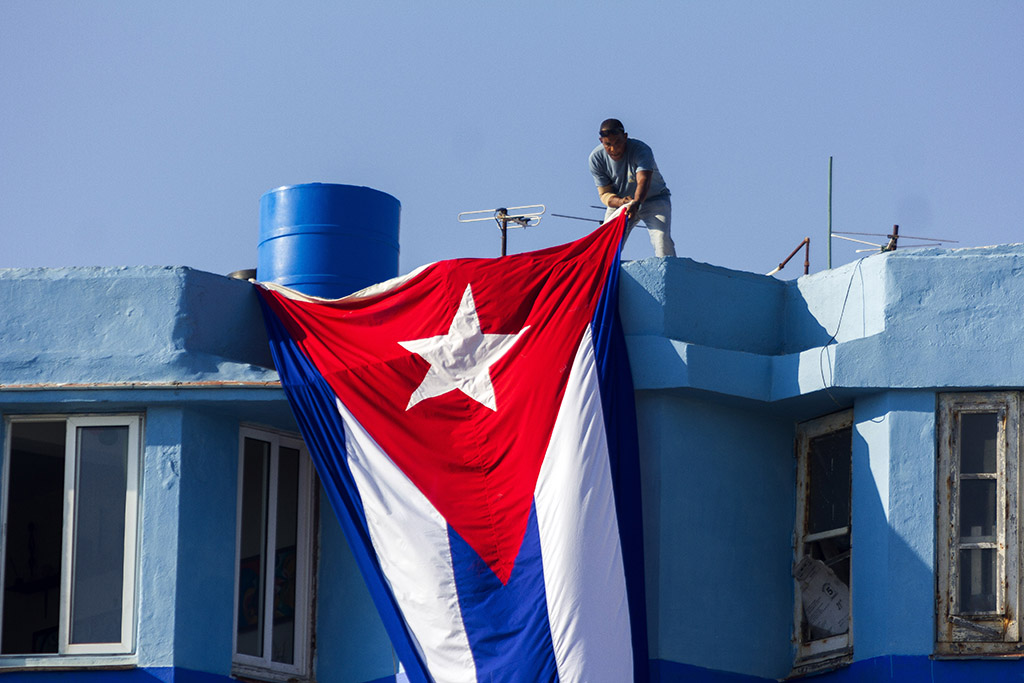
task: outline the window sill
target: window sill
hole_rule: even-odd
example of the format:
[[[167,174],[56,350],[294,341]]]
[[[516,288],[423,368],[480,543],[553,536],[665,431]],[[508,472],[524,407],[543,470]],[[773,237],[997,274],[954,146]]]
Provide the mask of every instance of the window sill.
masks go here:
[[[232,665],[231,673],[232,677],[247,683],[261,683],[265,682],[276,683],[287,683],[313,681],[312,675],[281,671],[249,665],[240,664],[236,662]]]
[[[0,655],[0,671],[4,672],[17,671],[34,671],[80,669],[105,669],[109,670],[130,669],[136,668],[138,664],[137,655],[53,655]]]
[[[800,661],[795,663],[789,675],[785,680],[799,679],[805,676],[809,676],[831,671],[849,666],[852,662],[852,651],[844,651],[842,652],[835,652],[823,657],[814,659]]]
[[[1024,643],[976,643],[938,643],[934,652],[930,658],[934,660],[958,660],[981,659],[1019,659],[1024,658]]]

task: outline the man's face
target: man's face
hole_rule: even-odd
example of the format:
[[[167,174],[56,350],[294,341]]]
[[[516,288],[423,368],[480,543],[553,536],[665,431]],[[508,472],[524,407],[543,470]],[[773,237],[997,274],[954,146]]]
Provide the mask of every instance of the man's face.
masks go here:
[[[602,130],[600,133],[600,139],[601,143],[608,154],[612,159],[617,161],[624,156],[626,148],[627,134],[623,132]]]

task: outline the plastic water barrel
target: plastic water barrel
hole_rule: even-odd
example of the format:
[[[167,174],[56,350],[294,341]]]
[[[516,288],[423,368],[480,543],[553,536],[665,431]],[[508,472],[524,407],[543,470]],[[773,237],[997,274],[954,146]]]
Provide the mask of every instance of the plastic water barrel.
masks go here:
[[[309,295],[327,298],[338,298],[398,275],[400,202],[392,195],[367,187],[334,184],[310,183],[277,188],[264,194],[260,201],[260,235],[258,249],[257,280],[284,285]]]

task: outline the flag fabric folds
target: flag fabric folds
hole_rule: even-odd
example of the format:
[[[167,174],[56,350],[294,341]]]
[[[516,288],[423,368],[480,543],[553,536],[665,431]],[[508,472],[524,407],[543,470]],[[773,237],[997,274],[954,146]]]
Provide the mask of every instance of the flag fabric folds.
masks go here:
[[[436,263],[342,299],[324,300],[266,283],[259,286],[272,353],[287,394],[322,481],[410,680],[443,682],[508,681],[646,681],[647,660],[636,426],[632,384],[617,309],[619,257],[626,215],[622,212],[590,235],[567,245],[495,259],[461,259]]]

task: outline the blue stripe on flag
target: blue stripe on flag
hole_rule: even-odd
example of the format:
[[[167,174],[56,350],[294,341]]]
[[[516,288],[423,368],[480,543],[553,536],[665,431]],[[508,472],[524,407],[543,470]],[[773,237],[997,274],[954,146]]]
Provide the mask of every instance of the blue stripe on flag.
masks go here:
[[[406,670],[409,680],[415,683],[430,683],[426,667],[413,644],[394,597],[388,588],[370,539],[360,497],[347,463],[344,427],[336,406],[337,398],[322,376],[294,342],[272,308],[259,295],[273,359],[321,481],[350,546],[392,643]]]
[[[555,682],[558,678],[547,611],[547,604],[536,507],[532,504],[525,536],[508,583],[504,587],[493,572],[472,548],[449,526],[449,535],[453,566],[463,621],[477,669],[477,680],[490,683]]]
[[[630,615],[635,683],[644,683],[649,679],[641,490],[635,399],[628,356],[618,308],[618,282],[620,271],[621,250],[612,265],[592,322],[595,352],[606,430]]]

